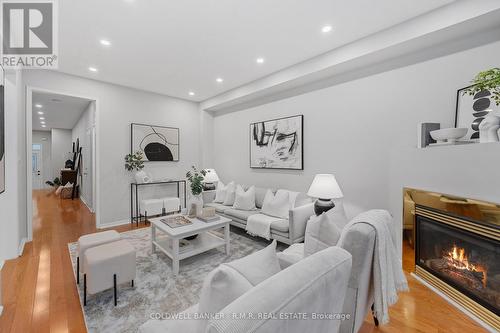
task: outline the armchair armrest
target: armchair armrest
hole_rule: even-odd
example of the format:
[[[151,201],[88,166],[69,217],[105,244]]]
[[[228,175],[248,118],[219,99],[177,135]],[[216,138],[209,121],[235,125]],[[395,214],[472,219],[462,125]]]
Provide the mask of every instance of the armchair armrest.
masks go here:
[[[216,190],[210,190],[206,191],[203,191],[202,194],[202,199],[204,204],[208,203],[212,203],[215,199],[216,195]]]
[[[290,240],[293,242],[298,242],[302,241],[305,234],[305,230],[306,228],[307,222],[312,215],[314,215],[314,203],[310,203],[299,207],[294,208],[289,211],[289,230]]]

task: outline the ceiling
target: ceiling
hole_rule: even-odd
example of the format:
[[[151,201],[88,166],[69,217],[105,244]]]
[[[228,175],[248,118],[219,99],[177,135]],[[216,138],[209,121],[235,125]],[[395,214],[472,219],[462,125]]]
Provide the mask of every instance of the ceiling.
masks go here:
[[[90,100],[71,96],[57,94],[37,92],[33,92],[32,99],[33,104],[32,109],[32,129],[39,131],[48,131],[53,128],[62,129],[72,129],[88,106]],[[45,127],[42,127],[41,121],[46,121]],[[37,107],[37,105],[41,105],[42,107]],[[39,114],[38,112],[43,112],[43,114]],[[41,120],[40,117],[46,118]]]
[[[59,70],[63,72],[195,101],[201,101],[271,74],[284,68],[288,67],[455,1],[451,0],[313,0],[178,0],[65,0],[59,2]],[[323,34],[322,29],[326,25],[332,25],[332,31]],[[100,45],[101,38],[111,42],[110,46]],[[257,57],[264,57],[264,63],[256,64]],[[97,72],[88,71],[89,66],[97,68]],[[215,82],[218,77],[225,79],[222,83]]]

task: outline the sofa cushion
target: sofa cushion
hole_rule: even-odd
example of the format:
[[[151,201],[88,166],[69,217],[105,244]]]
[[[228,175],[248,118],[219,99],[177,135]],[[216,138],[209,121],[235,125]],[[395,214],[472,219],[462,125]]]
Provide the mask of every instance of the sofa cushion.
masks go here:
[[[289,199],[289,195],[288,191],[278,190],[275,195],[269,190],[268,190],[265,197],[262,209],[262,213],[271,216],[286,219],[289,217],[289,212],[290,206]]]
[[[262,207],[265,197],[266,194],[269,189],[265,188],[257,187],[255,189],[255,204],[257,208],[262,208]]]
[[[216,190],[216,195],[214,200],[212,201],[215,203],[223,203],[226,197],[227,191],[228,186],[229,186],[233,183],[229,183],[228,185],[224,185],[224,183],[220,181],[219,180]]]
[[[255,188],[256,187],[252,186],[245,191],[241,185],[236,186],[235,198],[233,206],[234,209],[245,210],[250,211],[255,209],[256,208],[255,203]]]
[[[238,219],[246,221],[247,220],[249,216],[253,215],[261,213],[259,212],[261,211],[257,209],[257,210],[248,211],[235,209],[231,208],[227,208],[225,205],[226,209],[224,210],[224,214],[229,216],[234,217]]]
[[[216,212],[220,213],[224,213],[224,211],[228,209],[228,206],[222,205],[224,204],[216,203],[206,203],[205,206],[207,207],[211,207],[215,208]]]
[[[271,224],[271,230],[274,231],[279,231],[284,233],[288,233],[289,229],[289,220],[285,219],[281,219],[279,220],[273,221]]]
[[[199,308],[199,313],[215,314],[239,297],[252,288],[253,284],[243,275],[239,272],[226,264],[221,264],[220,266],[211,271],[205,279],[203,283],[200,295]],[[197,325],[198,327],[197,332],[204,332],[208,321],[206,320],[199,320]]]
[[[226,264],[240,273],[254,286],[258,284],[277,273],[281,271],[278,258],[276,252],[276,247],[277,243],[275,239],[270,245],[263,249],[255,252],[249,255]]]
[[[305,234],[304,247],[304,255],[307,256],[324,249],[336,245],[341,235],[342,229],[347,222],[347,218],[343,209],[343,205],[339,205],[323,213],[319,216],[312,216],[307,223]]]
[[[225,198],[223,202],[223,205],[227,206],[231,206],[234,204],[236,188],[236,184],[233,182],[232,182],[227,185],[227,190]]]

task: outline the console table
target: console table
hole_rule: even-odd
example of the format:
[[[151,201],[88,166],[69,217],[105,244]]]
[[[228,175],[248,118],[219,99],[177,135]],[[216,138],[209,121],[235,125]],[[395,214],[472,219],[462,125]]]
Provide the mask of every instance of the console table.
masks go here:
[[[147,183],[130,183],[130,204],[131,218],[130,220],[132,224],[134,221],[138,224],[142,216],[139,210],[139,187],[161,185],[177,185],[177,196],[180,200],[180,190],[181,184],[183,185],[184,203],[184,208],[186,208],[187,204],[186,180],[170,180],[168,181],[155,181]]]

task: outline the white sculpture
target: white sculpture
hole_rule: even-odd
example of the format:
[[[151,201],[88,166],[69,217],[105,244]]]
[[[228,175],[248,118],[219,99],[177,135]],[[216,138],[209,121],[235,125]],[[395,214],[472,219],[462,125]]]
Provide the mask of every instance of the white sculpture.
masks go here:
[[[490,112],[478,126],[480,134],[480,143],[495,142],[499,141],[500,118],[500,112],[495,112],[492,110],[486,110]]]

